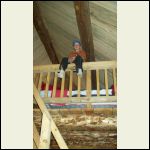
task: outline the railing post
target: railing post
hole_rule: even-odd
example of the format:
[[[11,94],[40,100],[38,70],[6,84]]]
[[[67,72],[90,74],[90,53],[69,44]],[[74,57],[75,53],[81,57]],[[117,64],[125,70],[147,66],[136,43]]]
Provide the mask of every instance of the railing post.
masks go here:
[[[117,94],[117,89],[116,76],[115,68],[113,68],[113,75],[114,85],[115,97]]]
[[[106,92],[106,96],[110,96],[108,94],[108,78],[107,69],[105,69],[105,84]]]
[[[78,75],[78,97],[80,97],[81,84],[81,79]]]
[[[61,90],[60,97],[62,98],[64,96],[64,92],[65,80],[65,72],[61,82]]]
[[[73,96],[72,95],[72,84],[73,80],[72,82],[73,76],[73,71],[71,69],[70,73],[70,77],[69,86],[69,97]]]
[[[41,88],[42,80],[43,73],[41,71],[40,76],[40,77],[38,85],[38,90],[40,93]]]
[[[100,77],[99,70],[96,70],[96,75],[97,81],[96,79],[97,83],[97,96],[100,96],[100,80],[99,75]]]
[[[57,72],[55,72],[54,82],[53,87],[52,97],[53,99],[56,95],[57,82]]]
[[[48,72],[47,77],[46,84],[45,93],[45,97],[48,97],[48,92],[50,79],[50,72]]]

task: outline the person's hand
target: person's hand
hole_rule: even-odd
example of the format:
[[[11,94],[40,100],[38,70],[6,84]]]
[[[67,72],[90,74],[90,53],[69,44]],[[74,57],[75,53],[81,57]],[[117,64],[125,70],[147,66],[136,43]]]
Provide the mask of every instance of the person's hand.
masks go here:
[[[75,59],[75,57],[71,57],[73,58],[69,58],[68,62],[69,60],[69,63],[72,63]]]

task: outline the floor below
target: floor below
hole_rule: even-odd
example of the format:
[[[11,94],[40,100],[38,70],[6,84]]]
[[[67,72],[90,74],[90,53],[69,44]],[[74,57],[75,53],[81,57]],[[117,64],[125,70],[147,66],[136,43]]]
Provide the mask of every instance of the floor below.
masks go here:
[[[52,116],[62,135],[67,144],[70,149],[117,149],[117,109],[115,108],[97,108],[93,109],[63,109],[49,110]],[[34,121],[36,125],[39,132],[40,134],[40,129],[41,125],[42,115],[39,109],[35,108],[33,113],[34,115]],[[56,141],[52,135],[50,147],[54,149],[58,149],[59,148]]]

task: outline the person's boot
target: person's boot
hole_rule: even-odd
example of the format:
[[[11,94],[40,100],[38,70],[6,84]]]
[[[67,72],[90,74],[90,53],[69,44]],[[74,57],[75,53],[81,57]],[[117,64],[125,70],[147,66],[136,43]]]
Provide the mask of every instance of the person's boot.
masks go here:
[[[63,78],[64,74],[64,70],[62,69],[61,69],[58,74],[59,79],[60,78]]]
[[[82,69],[79,68],[78,71],[77,75],[80,77],[82,77],[83,71],[82,73]]]

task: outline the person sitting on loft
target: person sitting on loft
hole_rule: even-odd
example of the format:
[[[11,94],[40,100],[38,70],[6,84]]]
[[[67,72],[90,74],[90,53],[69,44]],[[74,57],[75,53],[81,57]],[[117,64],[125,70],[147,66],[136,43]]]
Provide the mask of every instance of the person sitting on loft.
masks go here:
[[[73,63],[75,63],[76,67],[76,71],[78,76],[81,77],[82,77],[83,70],[82,65],[82,63],[86,61],[86,54],[84,50],[82,50],[80,41],[78,40],[73,40],[73,46],[74,50],[70,52],[69,56],[68,57],[64,57],[61,62],[59,67],[59,71],[58,76],[59,78],[63,78],[64,73],[67,68],[68,64]]]

